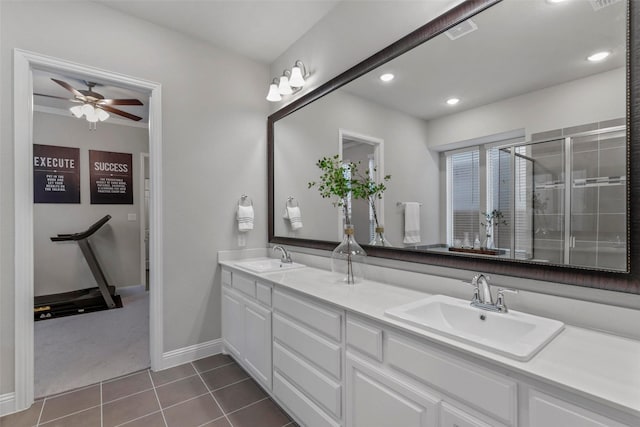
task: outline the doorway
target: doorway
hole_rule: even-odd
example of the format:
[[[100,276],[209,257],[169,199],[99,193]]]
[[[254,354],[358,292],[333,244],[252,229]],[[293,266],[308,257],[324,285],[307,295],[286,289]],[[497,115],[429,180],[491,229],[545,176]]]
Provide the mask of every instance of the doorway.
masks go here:
[[[150,190],[149,228],[153,237],[149,246],[151,292],[149,304],[150,348],[151,367],[155,370],[162,370],[162,277],[160,273],[162,262],[162,231],[160,213],[162,204],[161,169],[162,165],[161,108],[161,86],[156,83],[22,50],[14,49],[14,159],[15,221],[14,225],[15,275],[15,411],[26,409],[34,402],[34,330],[33,307],[34,290],[33,195],[33,174],[32,170],[33,140],[33,70],[40,70],[73,75],[89,75],[106,82],[131,88],[149,94],[150,119],[149,136],[150,181],[159,185],[151,185]]]

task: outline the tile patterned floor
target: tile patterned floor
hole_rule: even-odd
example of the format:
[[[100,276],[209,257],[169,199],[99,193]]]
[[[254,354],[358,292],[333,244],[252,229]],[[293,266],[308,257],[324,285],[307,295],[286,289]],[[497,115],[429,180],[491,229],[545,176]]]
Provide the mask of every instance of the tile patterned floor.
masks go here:
[[[76,390],[52,396],[36,401],[30,409],[0,418],[0,427],[117,427],[299,427],[268,396],[233,359],[224,355],[217,355],[159,372],[143,371]]]

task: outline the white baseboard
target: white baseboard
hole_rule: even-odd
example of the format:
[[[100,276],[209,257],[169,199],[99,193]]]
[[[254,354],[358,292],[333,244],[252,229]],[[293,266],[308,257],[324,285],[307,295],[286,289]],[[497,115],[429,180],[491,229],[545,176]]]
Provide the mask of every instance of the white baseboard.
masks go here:
[[[11,393],[0,394],[0,417],[10,414],[15,412],[15,393],[11,392]]]
[[[223,349],[222,338],[182,348],[163,353],[160,370],[166,369],[217,354],[221,353]]]

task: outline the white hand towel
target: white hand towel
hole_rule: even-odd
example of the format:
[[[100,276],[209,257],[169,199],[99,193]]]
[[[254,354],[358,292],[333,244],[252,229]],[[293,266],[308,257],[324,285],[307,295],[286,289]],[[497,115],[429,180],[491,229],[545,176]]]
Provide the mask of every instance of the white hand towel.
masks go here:
[[[405,230],[403,243],[408,244],[413,244],[420,243],[421,239],[420,236],[420,204],[416,202],[405,202]]]
[[[301,211],[299,206],[291,207],[287,206],[286,208],[284,217],[290,220],[291,230],[297,230],[303,228],[303,224],[301,218]]]
[[[253,229],[254,217],[254,211],[252,206],[238,206],[237,216],[238,226],[238,230],[241,232],[245,232]]]

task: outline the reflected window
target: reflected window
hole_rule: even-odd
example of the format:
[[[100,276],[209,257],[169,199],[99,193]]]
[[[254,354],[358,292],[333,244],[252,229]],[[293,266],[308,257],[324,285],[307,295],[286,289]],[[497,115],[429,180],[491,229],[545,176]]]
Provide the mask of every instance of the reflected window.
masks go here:
[[[469,150],[446,153],[447,189],[447,236],[448,244],[453,245],[454,240],[459,240],[465,244],[471,243],[472,245],[479,228],[480,200],[480,166],[479,161],[480,155],[479,148],[475,147]]]

